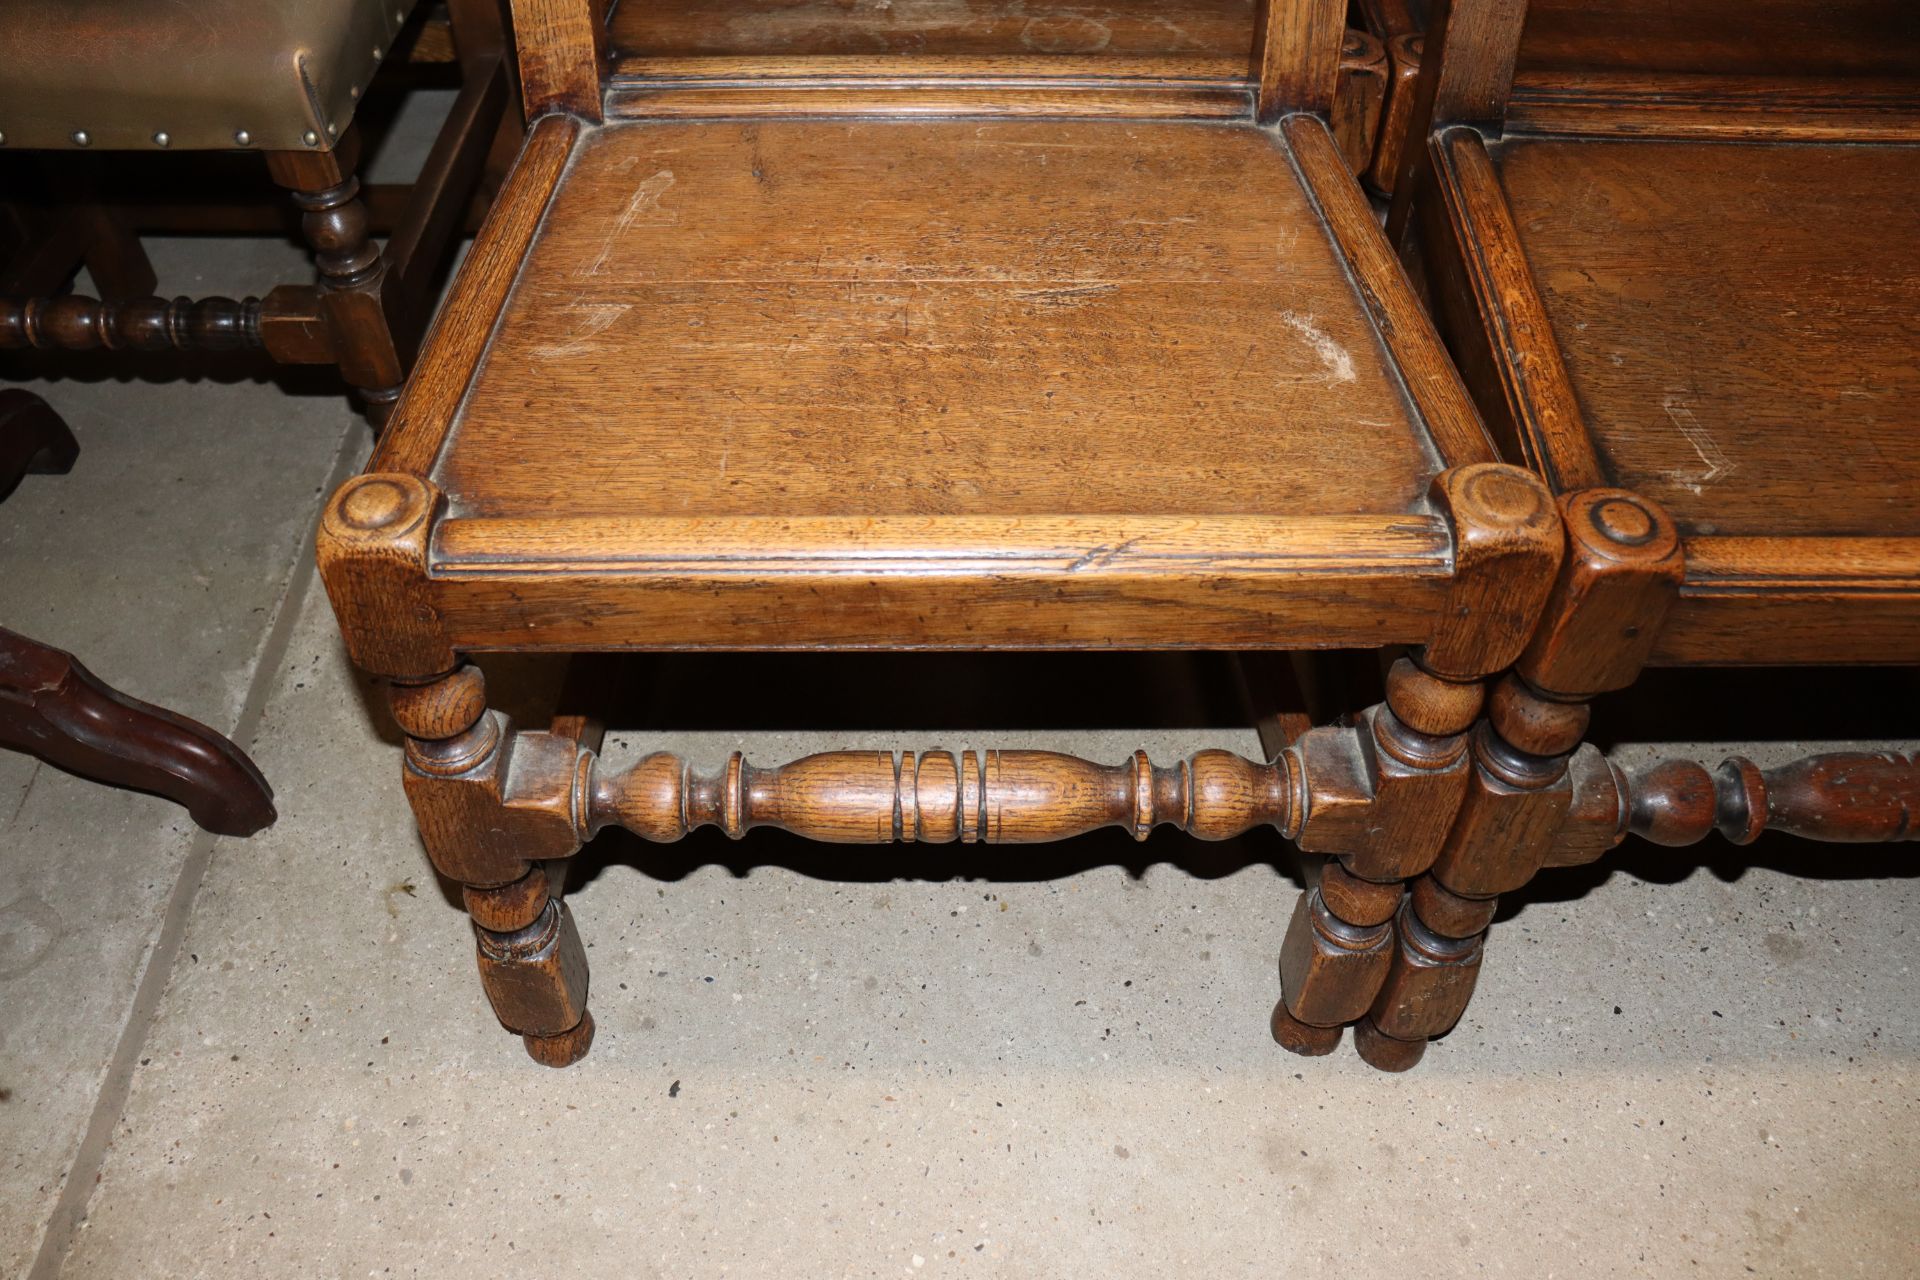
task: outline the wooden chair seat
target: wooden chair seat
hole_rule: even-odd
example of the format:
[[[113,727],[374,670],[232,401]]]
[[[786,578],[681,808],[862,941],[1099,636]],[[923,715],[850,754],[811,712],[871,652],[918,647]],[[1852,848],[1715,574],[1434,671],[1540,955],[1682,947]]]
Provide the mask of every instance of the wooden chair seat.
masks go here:
[[[1920,459],[1911,446],[1920,379],[1913,346],[1920,287],[1920,151],[1780,143],[1630,142],[1519,138],[1499,150],[1499,177],[1607,480],[1660,501],[1688,538],[1920,536]]]
[[[1685,546],[1685,578],[1649,660],[1672,664],[1920,662],[1920,464],[1910,444],[1920,404],[1920,151],[1920,10],[1891,0],[1768,0],[1759,6],[1720,0],[1676,10],[1635,0],[1536,0],[1523,24],[1475,28],[1476,6],[1457,5],[1454,74],[1466,84],[1486,30],[1500,30],[1512,87],[1494,124],[1456,122],[1485,110],[1484,90],[1461,91],[1441,68],[1422,241],[1448,331],[1507,456],[1533,465],[1559,493],[1614,487],[1648,498],[1669,514]]]
[[[1490,445],[1425,336],[1382,326],[1385,306],[1417,320],[1398,276],[1361,288],[1348,262],[1392,270],[1321,123],[1302,120],[1283,131],[1149,121],[792,121],[610,124],[563,145],[556,122],[542,166],[515,181],[555,184],[457,404],[423,387],[409,397],[373,467],[419,471],[446,499],[429,552],[428,580],[454,647],[937,647],[1255,647],[1423,641],[1437,623],[1453,549],[1428,489],[1449,460],[1485,459]],[[1313,183],[1332,184],[1345,235],[1375,236],[1343,249]],[[588,613],[560,609],[582,591],[602,601]],[[1404,373],[1395,346],[1426,362]]]

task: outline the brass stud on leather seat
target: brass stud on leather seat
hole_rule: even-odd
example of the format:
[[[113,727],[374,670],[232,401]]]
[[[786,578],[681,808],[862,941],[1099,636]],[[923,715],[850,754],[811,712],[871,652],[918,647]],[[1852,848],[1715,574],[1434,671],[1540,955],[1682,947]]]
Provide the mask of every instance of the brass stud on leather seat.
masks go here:
[[[171,141],[170,134],[164,130],[154,132],[152,139],[155,145],[164,148],[169,146]]]
[[[75,145],[83,147],[90,145],[91,139],[87,131],[83,130],[75,130],[71,136]]]

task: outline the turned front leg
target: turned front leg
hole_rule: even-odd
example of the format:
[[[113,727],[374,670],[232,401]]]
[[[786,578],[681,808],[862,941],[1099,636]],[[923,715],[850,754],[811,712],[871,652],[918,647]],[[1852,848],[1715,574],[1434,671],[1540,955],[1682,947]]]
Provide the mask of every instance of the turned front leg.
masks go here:
[[[1388,973],[1365,1019],[1356,1026],[1355,1046],[1367,1062],[1383,1070],[1404,1071],[1419,1062],[1429,1038],[1448,1032],[1463,1014],[1477,983],[1486,933],[1500,894],[1521,887],[1539,870],[1570,806],[1572,791],[1567,769],[1568,754],[1579,744],[1587,722],[1586,705],[1551,703],[1511,674],[1497,686],[1487,716],[1472,734],[1472,765],[1456,820],[1431,868],[1416,881],[1397,921],[1397,942]]]
[[[589,1049],[595,1028],[586,1006],[588,975],[584,949],[567,905],[551,895],[543,860],[568,856],[578,848],[577,821],[565,802],[572,797],[581,755],[568,740],[549,734],[517,734],[504,716],[486,709],[483,673],[470,664],[436,680],[391,685],[389,705],[407,738],[404,783],[430,857],[441,873],[462,883],[464,904],[474,923],[477,961],[483,986],[500,1023],[523,1036],[529,1054],[545,1065],[560,1067],[578,1061]]]
[[[1456,569],[1440,630],[1416,657],[1397,660],[1388,674],[1386,703],[1368,711],[1354,728],[1311,730],[1299,744],[1309,781],[1300,848],[1337,856],[1297,905],[1280,957],[1282,995],[1270,1023],[1275,1040],[1294,1052],[1319,1055],[1337,1046],[1343,1024],[1365,1018],[1391,982],[1407,935],[1404,884],[1424,875],[1439,855],[1468,793],[1473,770],[1466,736],[1482,709],[1484,677],[1509,665],[1525,645],[1560,564],[1563,538],[1547,490],[1537,478],[1507,466],[1483,464],[1453,469],[1436,478],[1431,495],[1451,518]]]
[[[1367,1061],[1384,1070],[1406,1070],[1419,1061],[1428,1039],[1451,1029],[1463,1014],[1477,983],[1488,929],[1500,895],[1521,888],[1546,864],[1575,804],[1572,764],[1588,723],[1590,697],[1629,684],[1644,663],[1680,581],[1683,566],[1677,531],[1660,508],[1622,490],[1587,490],[1561,498],[1561,516],[1569,548],[1533,639],[1489,700],[1488,716],[1473,732],[1473,766],[1463,803],[1444,847],[1400,914],[1398,947],[1369,1017],[1356,1028],[1356,1047]]]
[[[1327,854],[1318,882],[1298,900],[1279,954],[1282,993],[1270,1019],[1273,1038],[1290,1051],[1311,1056],[1333,1051],[1346,1024],[1366,1015],[1388,975],[1394,939],[1394,923],[1408,878],[1420,875],[1436,858],[1461,802],[1467,778],[1466,731],[1475,721],[1482,698],[1480,682],[1447,680],[1403,658],[1389,672],[1386,704],[1367,711],[1356,726],[1315,729],[1299,741],[1305,771],[1312,781],[1300,843],[1302,850]]]

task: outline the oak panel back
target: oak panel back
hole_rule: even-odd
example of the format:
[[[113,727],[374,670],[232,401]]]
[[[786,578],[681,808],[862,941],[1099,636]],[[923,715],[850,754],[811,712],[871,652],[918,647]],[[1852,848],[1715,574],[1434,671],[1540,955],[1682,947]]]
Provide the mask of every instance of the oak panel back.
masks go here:
[[[1531,0],[1519,49],[1518,66],[1522,73],[1657,73],[1762,76],[1920,76],[1920,7],[1909,0],[1601,0]]]
[[[609,29],[617,66],[627,75],[643,70],[672,73],[671,59],[755,58],[784,60],[865,59],[871,64],[931,66],[952,59],[1031,59],[1036,68],[1061,57],[1094,58],[1169,75],[1246,77],[1255,26],[1254,0],[1112,0],[1108,3],[1025,3],[1017,0],[898,0],[886,5],[817,0],[659,0],[615,7]]]
[[[595,90],[609,79],[627,91],[640,91],[626,106],[651,115],[658,104],[646,90],[667,82],[706,89],[828,78],[842,86],[883,82],[901,90],[929,77],[991,86],[1002,95],[1034,89],[1033,79],[1073,80],[1081,90],[1112,89],[1113,82],[1150,82],[1163,91],[1229,84],[1249,91],[1259,119],[1272,122],[1291,109],[1326,114],[1334,100],[1344,37],[1345,0],[1176,0],[1168,5],[1126,0],[1098,7],[1069,2],[1031,5],[998,0],[908,0],[872,7],[804,0],[663,0],[659,3],[607,6],[605,0],[514,0],[516,37],[529,113],[556,108],[599,120],[606,104]],[[952,114],[951,103],[942,103],[935,114]]]

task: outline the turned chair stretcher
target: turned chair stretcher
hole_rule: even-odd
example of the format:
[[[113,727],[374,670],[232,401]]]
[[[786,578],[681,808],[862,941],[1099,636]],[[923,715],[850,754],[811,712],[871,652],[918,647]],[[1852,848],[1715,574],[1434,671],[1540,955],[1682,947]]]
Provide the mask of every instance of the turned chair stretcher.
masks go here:
[[[504,1024],[524,1035],[535,1059],[561,1066],[587,1051],[593,1028],[585,1013],[585,957],[566,906],[550,898],[549,862],[566,858],[609,825],[661,843],[713,826],[735,839],[765,827],[828,843],[1042,843],[1118,826],[1142,841],[1162,824],[1213,841],[1265,827],[1327,859],[1318,881],[1299,901],[1281,952],[1283,994],[1272,1016],[1273,1036],[1296,1053],[1329,1053],[1352,1022],[1360,1052],[1380,1068],[1403,1071],[1462,1015],[1474,989],[1496,900],[1543,869],[1592,863],[1632,834],[1669,846],[1692,844],[1716,832],[1741,845],[1771,830],[1821,840],[1866,843],[1920,839],[1920,757],[1864,752],[1821,754],[1765,770],[1734,756],[1713,771],[1686,759],[1625,771],[1589,744],[1574,748],[1548,786],[1550,821],[1528,823],[1522,840],[1494,840],[1448,827],[1466,781],[1468,734],[1427,735],[1401,721],[1394,708],[1430,724],[1471,699],[1402,658],[1394,667],[1388,700],[1351,725],[1314,727],[1265,765],[1219,749],[1156,767],[1144,751],[1115,766],[1042,750],[821,753],[766,769],[735,753],[710,772],[663,752],[616,770],[569,732],[516,731],[502,713],[485,710],[485,678],[471,665],[432,683],[394,685],[391,707],[408,737],[405,779],[429,854],[439,872],[461,882],[476,928],[483,981]],[[1524,696],[1510,682],[1497,690],[1493,718],[1478,729],[1479,768],[1501,757],[1500,732],[1526,739]],[[1484,775],[1491,795],[1526,777]],[[1507,747],[1503,772],[1529,759]],[[530,968],[516,958],[530,947],[540,960]]]

